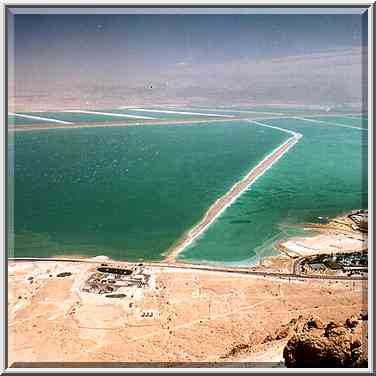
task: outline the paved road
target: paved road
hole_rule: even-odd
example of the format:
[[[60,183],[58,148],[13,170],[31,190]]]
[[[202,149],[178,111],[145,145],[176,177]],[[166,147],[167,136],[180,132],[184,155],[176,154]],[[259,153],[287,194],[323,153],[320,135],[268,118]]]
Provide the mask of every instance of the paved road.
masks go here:
[[[251,275],[263,277],[270,277],[288,279],[293,279],[304,280],[308,279],[331,280],[335,281],[338,280],[352,281],[359,280],[367,280],[369,277],[361,276],[342,276],[320,275],[302,275],[295,272],[291,273],[284,273],[272,272],[256,271],[245,268],[238,268],[220,267],[200,265],[180,263],[175,264],[156,262],[141,262],[145,266],[163,268],[177,269],[192,270],[205,271],[227,273],[246,275]],[[103,260],[59,258],[8,258],[8,261],[18,262],[23,261],[36,262],[34,261],[57,262],[75,262],[99,264],[104,263],[128,266],[136,264],[138,262],[131,262],[107,260]]]

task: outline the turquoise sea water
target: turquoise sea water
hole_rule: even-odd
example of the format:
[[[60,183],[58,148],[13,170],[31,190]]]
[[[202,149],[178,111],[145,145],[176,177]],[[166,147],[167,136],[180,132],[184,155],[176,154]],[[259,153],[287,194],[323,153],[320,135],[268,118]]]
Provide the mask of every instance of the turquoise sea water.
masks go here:
[[[243,110],[262,111],[283,113],[298,114],[306,114],[312,112],[319,113],[332,112],[344,114],[355,113],[362,114],[362,109],[358,108],[357,109],[353,108],[353,109],[346,106],[341,107],[341,106],[332,107],[328,108],[327,106],[305,106],[297,107],[282,105],[255,105],[251,106],[247,105],[236,105],[232,106],[221,106],[217,108],[239,110]]]
[[[304,232],[297,225],[307,222],[316,221],[318,216],[332,217],[352,209],[367,207],[367,152],[367,132],[360,130],[321,125],[297,120],[285,119],[274,119],[263,122],[269,124],[303,133],[303,138],[268,171],[209,227],[207,231],[181,254],[180,258],[193,261],[204,260],[212,263],[253,264],[261,257],[276,253],[274,241]]]
[[[117,122],[126,123],[131,123],[143,121],[142,117],[149,117],[156,120],[180,120],[195,119],[199,120],[212,119],[212,116],[185,114],[180,114],[160,112],[140,111],[136,111],[129,109],[118,109],[109,109],[87,110],[90,111],[102,112],[106,114],[83,113],[71,111],[43,112],[17,112],[20,114],[33,116],[70,122],[75,124],[102,123],[104,124]],[[20,117],[21,116],[8,115],[8,125],[23,125],[21,126],[40,124],[50,125],[57,124],[52,121]],[[211,113],[208,111],[192,111],[185,109],[176,110],[176,111],[189,112]],[[135,116],[137,117],[129,117],[111,116],[111,114],[121,114]],[[223,115],[229,115],[231,114],[225,113]],[[175,109],[169,109],[173,111]],[[221,112],[216,113],[221,114]]]
[[[27,118],[20,117],[16,116],[10,115],[8,117],[8,124],[9,126],[20,125],[28,125],[43,124],[49,125],[52,123],[43,120],[39,120]]]
[[[88,123],[92,122],[97,123],[118,122],[120,121],[126,123],[134,121],[140,121],[140,119],[132,118],[119,117],[107,115],[91,114],[86,113],[68,112],[38,112],[24,113],[18,112],[21,114],[30,115],[32,116],[43,117],[47,119],[53,119],[75,123]],[[16,116],[7,117],[10,124],[21,125],[26,125],[45,124],[52,125],[56,123],[46,120],[42,120],[29,118],[25,118]],[[138,115],[142,116],[141,114]]]
[[[340,125],[346,125],[360,127],[367,127],[367,120],[360,117],[355,117],[325,116],[317,116],[312,118],[317,120],[324,121],[330,123],[336,123]]]
[[[161,111],[169,111],[184,112],[188,112],[188,114],[179,114],[172,112],[165,112],[143,111],[137,111],[130,109],[120,109],[110,110],[110,112],[123,113],[135,116],[145,116],[152,117],[157,119],[176,120],[183,120],[192,119],[199,120],[212,119],[212,116],[189,114],[189,112],[205,114],[205,111],[197,110],[185,109],[167,108],[169,109],[161,108],[152,108],[152,110]],[[150,110],[150,108],[146,107],[141,107],[141,109]],[[206,113],[212,113],[214,112],[206,111]],[[219,111],[218,114],[222,114]]]
[[[198,125],[115,128],[67,129],[24,132],[16,132],[8,135],[15,146],[14,174],[15,178],[14,205],[15,242],[14,255],[19,256],[48,256],[62,254],[98,255],[104,254],[116,259],[136,260],[142,258],[156,260],[188,230],[198,222],[210,205],[264,157],[290,136],[285,133],[240,121]],[[354,126],[367,127],[367,118],[323,116],[311,118],[334,124],[322,124],[290,119],[268,119],[261,122],[303,133],[303,138],[210,226],[206,232],[179,256],[185,260],[214,263],[247,264],[256,262],[259,258],[275,253],[275,240],[299,234],[303,231],[298,225],[316,220],[318,216],[332,217],[355,208],[367,207],[367,131],[337,127],[335,123]],[[112,117],[74,113],[34,113],[39,116],[79,122],[115,121]],[[138,112],[132,111],[136,114],[168,119],[185,119],[185,115]],[[15,118],[26,124],[34,124],[32,119]],[[282,111],[266,107],[257,107],[257,110]],[[137,120],[123,118],[125,123]],[[132,113],[126,108],[123,113]]]
[[[9,133],[10,142],[14,144],[14,196],[15,256],[49,256],[63,254],[99,255],[104,254],[116,259],[136,260],[140,258],[155,260],[203,216],[208,207],[266,155],[290,136],[285,133],[252,125],[238,121],[226,123],[213,123],[209,125],[160,126],[65,129]]]

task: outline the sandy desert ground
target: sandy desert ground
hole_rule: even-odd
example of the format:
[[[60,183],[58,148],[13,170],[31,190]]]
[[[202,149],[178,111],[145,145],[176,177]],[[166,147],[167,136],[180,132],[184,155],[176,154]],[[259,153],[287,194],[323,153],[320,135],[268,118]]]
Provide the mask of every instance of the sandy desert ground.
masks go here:
[[[319,316],[323,320],[343,320],[352,315],[367,311],[367,281],[346,281],[282,279],[229,273],[154,267],[145,267],[153,279],[149,287],[131,291],[126,298],[118,299],[81,291],[84,282],[101,263],[41,261],[9,261],[9,365],[19,362],[194,362],[275,361],[282,360],[282,350],[287,339],[263,344],[264,339],[290,320],[299,316]],[[246,353],[236,357],[226,356],[233,347],[243,343],[251,345]],[[71,276],[57,277],[60,272],[71,272]],[[149,312],[153,312],[153,317],[145,317],[145,312]]]

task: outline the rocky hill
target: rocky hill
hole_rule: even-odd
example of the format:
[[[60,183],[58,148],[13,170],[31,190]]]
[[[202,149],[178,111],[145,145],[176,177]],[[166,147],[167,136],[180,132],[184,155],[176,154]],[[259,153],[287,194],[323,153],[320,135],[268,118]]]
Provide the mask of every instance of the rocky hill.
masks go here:
[[[368,317],[362,315],[358,318],[352,317],[348,318],[345,323],[337,322],[330,322],[325,325],[318,319],[312,318],[306,322],[302,330],[291,336],[283,351],[283,355],[286,367],[324,367],[328,368],[335,367],[367,367],[368,363],[367,346],[367,325]]]
[[[221,358],[232,361],[261,361],[266,362],[279,361],[286,367],[313,368],[323,367],[327,368],[350,367],[367,367],[368,363],[368,314],[361,314],[357,317],[351,316],[343,322],[330,321],[325,323],[318,317],[311,316],[294,318],[280,327],[273,333],[266,336],[261,344],[254,345],[248,344],[237,344]]]

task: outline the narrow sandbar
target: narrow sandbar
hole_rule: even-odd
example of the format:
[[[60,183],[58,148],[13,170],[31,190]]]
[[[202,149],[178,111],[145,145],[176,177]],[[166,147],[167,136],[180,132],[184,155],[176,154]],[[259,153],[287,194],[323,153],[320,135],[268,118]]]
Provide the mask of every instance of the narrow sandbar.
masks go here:
[[[255,167],[241,180],[234,185],[226,194],[221,197],[212,205],[198,224],[182,237],[174,247],[169,251],[165,261],[171,263],[176,261],[178,255],[199,236],[206,230],[211,223],[229,206],[247,189],[268,169],[288,151],[293,146],[297,143],[302,136],[296,133],[290,138],[271,153],[265,158]]]

